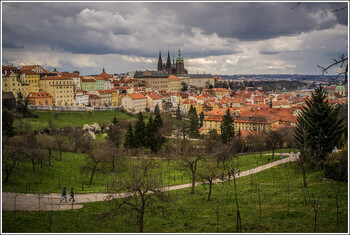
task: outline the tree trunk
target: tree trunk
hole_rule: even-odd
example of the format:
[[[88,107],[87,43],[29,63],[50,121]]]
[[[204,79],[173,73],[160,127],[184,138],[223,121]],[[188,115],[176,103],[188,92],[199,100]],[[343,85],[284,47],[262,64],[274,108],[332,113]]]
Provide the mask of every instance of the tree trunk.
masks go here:
[[[49,153],[49,166],[51,166],[51,156],[52,158],[51,148],[48,149]]]
[[[302,161],[301,164],[301,165],[303,177],[303,187],[307,187],[306,180],[306,176],[305,169]]]
[[[6,176],[4,182],[5,183],[7,183],[10,175],[11,174],[13,170],[16,165],[16,162],[14,162],[8,169],[6,166]]]
[[[238,201],[237,194],[236,183],[234,174],[233,173],[234,186],[235,198],[237,210],[237,233],[242,232],[241,223],[241,219],[240,214]]]
[[[273,145],[272,154],[272,161],[274,159],[274,155],[275,147]]]
[[[192,181],[191,194],[194,194],[195,188],[195,172],[192,171]]]
[[[59,153],[60,157],[59,160],[62,161],[62,152],[60,147],[59,149]]]
[[[35,162],[33,158],[31,159],[33,171],[35,171]]]
[[[143,233],[144,221],[145,206],[145,202],[143,198],[142,199],[142,204],[139,215],[139,232],[142,233]]]
[[[89,183],[90,186],[92,184],[94,173],[95,175],[96,168],[99,162],[96,162],[93,168],[91,176]]]
[[[209,192],[207,201],[211,201],[210,200],[212,189],[213,180],[209,180]]]
[[[317,217],[318,211],[315,211],[315,215],[314,228],[314,234],[316,231],[317,221]]]

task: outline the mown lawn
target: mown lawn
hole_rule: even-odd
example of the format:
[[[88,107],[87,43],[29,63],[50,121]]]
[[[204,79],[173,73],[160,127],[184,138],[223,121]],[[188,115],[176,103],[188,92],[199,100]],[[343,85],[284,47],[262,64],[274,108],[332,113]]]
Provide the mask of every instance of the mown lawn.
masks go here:
[[[305,205],[302,187],[302,174],[295,164],[287,163],[258,173],[253,176],[253,186],[250,176],[237,179],[237,193],[242,222],[242,232],[247,233],[310,233],[314,231],[314,216],[311,204]],[[189,194],[190,188],[170,192],[171,203],[166,206],[168,212],[164,215],[157,210],[153,211],[149,210],[145,215],[145,221],[144,232],[153,233],[157,232],[170,233],[198,233],[202,232],[211,233],[236,233],[236,206],[234,198],[234,192],[233,181],[217,184],[213,188],[212,200],[207,202],[208,185],[197,186],[194,195]],[[97,202],[95,203],[85,203],[82,209],[71,211],[54,211],[52,215],[52,223],[51,232],[58,233],[113,233],[138,232],[137,216],[135,212],[131,213],[130,209],[119,212],[113,217],[107,213],[112,211],[112,203],[106,202]],[[322,172],[307,170],[307,179],[309,190],[315,195],[315,199],[319,201],[321,206],[317,218],[317,233],[337,233],[335,195],[332,189],[330,180],[324,181]],[[22,233],[49,232],[50,212],[3,212],[3,232],[11,232]],[[339,197],[339,232],[348,233],[348,188],[347,183],[341,183],[342,187]],[[259,208],[257,184],[260,190],[262,202],[261,219],[261,228],[259,228]]]
[[[64,112],[42,111],[32,111],[33,113],[38,115],[40,118],[29,118],[25,119],[31,126],[33,130],[43,129],[49,127],[49,120],[51,120],[55,126],[59,128],[68,127],[83,127],[84,124],[93,124],[96,122],[100,124],[100,125],[105,122],[111,122],[115,116],[118,119],[124,119],[129,120],[134,118],[134,117],[126,113],[119,111],[107,111],[85,112]],[[15,124],[21,121],[16,119]]]
[[[2,184],[2,191],[29,193],[42,192],[48,193],[51,192],[59,193],[65,185],[68,189],[74,186],[76,193],[107,192],[109,181],[117,175],[128,175],[127,166],[134,163],[138,159],[134,158],[120,158],[116,163],[116,171],[112,171],[111,164],[107,164],[97,171],[94,176],[92,185],[88,186],[91,174],[90,170],[81,171],[82,167],[86,161],[85,155],[76,153],[67,152],[63,152],[62,161],[59,161],[58,152],[53,152],[54,156],[50,167],[45,162],[42,168],[36,163],[34,172],[30,162],[24,162],[17,166],[14,171],[10,176],[8,182]],[[169,186],[183,184],[191,182],[189,171],[181,170],[177,161],[156,158],[152,160],[157,162],[158,167],[155,169],[162,178],[165,186]],[[249,155],[244,155],[232,160],[230,166],[240,166],[241,172],[280,159],[277,156],[269,161],[270,156],[264,155],[260,158],[259,154],[253,154]],[[203,167],[200,161],[198,168]],[[3,170],[3,181],[6,175]],[[222,164],[219,164],[219,168],[223,168]],[[278,151],[287,151],[282,149]]]

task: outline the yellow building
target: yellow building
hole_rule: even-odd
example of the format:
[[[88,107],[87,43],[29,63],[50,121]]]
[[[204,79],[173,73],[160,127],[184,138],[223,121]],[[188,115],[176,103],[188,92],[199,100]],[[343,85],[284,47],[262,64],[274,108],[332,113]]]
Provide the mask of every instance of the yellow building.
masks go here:
[[[119,98],[119,94],[117,89],[112,89],[110,90],[112,94],[112,106],[119,106],[121,105],[119,101],[120,100]]]
[[[112,92],[109,90],[98,90],[99,95],[101,100],[101,106],[111,106],[112,104]]]
[[[169,87],[169,91],[180,91],[182,89],[181,80],[181,79],[173,75],[168,78]]]
[[[46,77],[41,78],[39,82],[40,87],[43,91],[48,93],[52,96],[53,102],[54,105],[59,106],[70,106],[74,105],[74,103],[73,80],[68,77],[44,76]]]
[[[211,130],[215,129],[219,135],[221,134],[221,130],[222,116],[211,116],[204,119],[203,120],[203,126],[202,133],[200,134],[208,135]]]
[[[137,79],[138,79],[144,83],[147,89],[148,88],[160,90],[168,90],[169,88],[168,74],[163,71],[151,71],[145,70],[147,71],[139,71],[135,73],[134,78]]]
[[[39,92],[40,90],[39,85],[40,75],[37,73],[31,70],[22,70],[21,73],[22,80],[26,83],[28,83],[29,84],[28,89],[28,93],[35,92]]]
[[[2,90],[6,92],[12,92],[16,99],[22,98],[24,100],[28,93],[28,90],[29,84],[22,82],[21,82],[19,74],[12,72],[11,72],[4,75],[2,77]]]

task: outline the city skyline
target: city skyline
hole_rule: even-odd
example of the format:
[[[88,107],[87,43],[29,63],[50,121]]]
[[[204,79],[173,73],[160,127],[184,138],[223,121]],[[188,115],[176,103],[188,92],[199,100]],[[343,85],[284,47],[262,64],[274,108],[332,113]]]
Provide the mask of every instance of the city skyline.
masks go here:
[[[332,12],[348,6],[348,2],[302,2],[299,6],[292,2],[227,2],[223,3],[205,2],[196,3],[146,2],[106,2],[102,3],[90,2],[65,3],[61,2],[2,2],[2,63],[18,66],[37,64],[61,71],[70,71],[77,70],[84,74],[99,74],[104,67],[107,73],[119,73],[145,69],[156,70],[159,50],[164,58],[170,50],[171,59],[180,48],[188,73],[237,74],[322,74],[317,65],[326,66],[332,63],[333,59],[348,53],[348,9]],[[339,72],[339,68],[329,72],[330,74]]]

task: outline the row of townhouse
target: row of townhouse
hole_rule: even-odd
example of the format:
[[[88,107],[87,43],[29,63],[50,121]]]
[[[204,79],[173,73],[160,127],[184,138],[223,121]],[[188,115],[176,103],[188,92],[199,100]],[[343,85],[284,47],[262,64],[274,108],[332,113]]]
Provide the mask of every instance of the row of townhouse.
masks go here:
[[[233,117],[234,128],[236,132],[240,131],[241,133],[245,133],[253,131],[259,131],[275,129],[281,126],[294,126],[296,123],[296,116],[292,114],[294,114],[294,109],[285,109],[280,108],[264,109],[251,110],[246,107],[239,108],[230,108],[230,111]],[[204,113],[205,117],[203,121],[203,126],[200,130],[201,134],[208,135],[211,130],[216,130],[218,134],[221,134],[221,127],[222,121],[227,109],[222,109],[218,110],[212,111]],[[297,109],[301,109],[298,107],[294,108]]]

